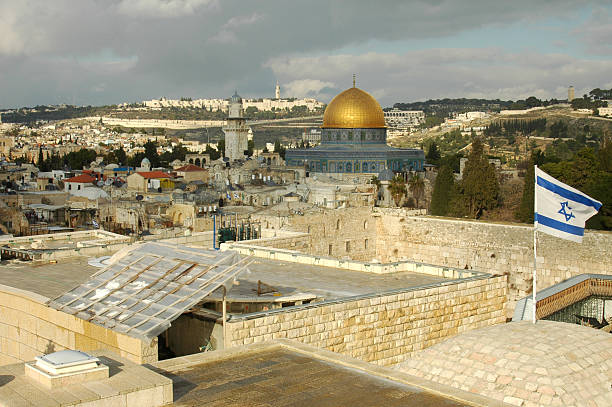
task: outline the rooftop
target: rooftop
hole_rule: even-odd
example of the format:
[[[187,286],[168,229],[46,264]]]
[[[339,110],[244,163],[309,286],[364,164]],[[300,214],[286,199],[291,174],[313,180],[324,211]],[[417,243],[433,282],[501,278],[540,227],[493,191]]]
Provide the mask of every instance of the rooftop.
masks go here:
[[[198,166],[192,164],[188,164],[175,170],[177,172],[197,172],[208,171]]]
[[[69,178],[64,180],[64,182],[81,183],[92,183],[96,181],[96,178],[93,177],[87,174],[82,174],[77,176]]]
[[[5,285],[24,290],[30,291],[48,298],[53,298],[88,280],[99,268],[88,265],[88,257],[74,257],[62,260],[58,263],[16,262],[10,261],[4,261],[0,262],[0,282]]]
[[[389,274],[377,274],[323,266],[258,258],[249,265],[249,271],[239,275],[239,285],[234,285],[228,293],[228,299],[255,296],[258,280],[272,286],[284,295],[294,295],[300,293],[312,293],[327,300],[336,299],[392,290],[445,281],[445,278],[424,274],[408,272],[401,272]]]
[[[612,391],[610,387],[612,380],[612,343],[609,333],[573,324],[549,321],[539,321],[535,324],[529,321],[521,321],[469,331],[417,353],[415,357],[399,365],[399,369],[409,374],[489,397],[515,405],[550,405],[603,406],[612,404]]]
[[[109,367],[109,377],[77,384],[64,385],[59,388],[49,389],[24,375],[24,363],[0,366],[0,406],[21,406],[25,407],[46,406],[53,406],[106,405],[110,406],[131,405],[147,405],[141,401],[148,399],[160,403],[171,401],[171,381],[167,378],[137,364],[106,351],[94,351],[90,354],[97,356],[101,363]]]
[[[148,172],[137,172],[139,175],[147,179],[167,179],[172,178],[172,176],[168,174],[161,171],[150,171]]]
[[[173,380],[174,406],[347,406],[443,406],[490,405],[491,400],[409,376],[399,372],[375,366],[336,354],[289,341],[280,341],[276,343],[267,343],[221,351],[201,353],[155,363],[153,370]]]

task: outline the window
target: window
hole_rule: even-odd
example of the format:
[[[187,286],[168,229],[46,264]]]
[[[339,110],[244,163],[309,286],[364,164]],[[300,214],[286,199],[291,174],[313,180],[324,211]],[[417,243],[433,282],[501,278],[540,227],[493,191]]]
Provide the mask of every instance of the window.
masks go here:
[[[363,228],[366,229],[367,229],[368,225],[367,219],[365,222],[364,220]]]
[[[368,249],[368,239],[365,239],[364,242],[364,249]]]
[[[328,249],[328,254],[330,257],[333,253],[333,245],[331,244],[329,244]]]
[[[336,230],[339,230],[340,228],[340,220],[338,219],[336,223]]]
[[[345,244],[345,248],[346,252],[350,252],[350,241],[346,241]]]

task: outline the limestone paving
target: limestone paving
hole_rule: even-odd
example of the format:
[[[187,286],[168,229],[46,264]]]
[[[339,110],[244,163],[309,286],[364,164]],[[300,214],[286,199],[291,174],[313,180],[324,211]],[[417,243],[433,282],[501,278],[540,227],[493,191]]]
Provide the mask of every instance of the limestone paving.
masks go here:
[[[518,406],[554,406],[563,405],[586,406],[612,406],[612,341],[609,333],[578,325],[549,321],[522,321],[474,330],[455,337],[418,353],[414,357],[399,364],[397,368],[409,374]]]
[[[155,370],[174,380],[174,406],[349,406],[389,406],[450,407],[472,405],[456,401],[451,397],[434,394],[417,387],[373,375],[283,348],[272,348],[253,352],[244,352],[238,355],[206,362],[181,364],[169,360],[156,364],[164,368]]]

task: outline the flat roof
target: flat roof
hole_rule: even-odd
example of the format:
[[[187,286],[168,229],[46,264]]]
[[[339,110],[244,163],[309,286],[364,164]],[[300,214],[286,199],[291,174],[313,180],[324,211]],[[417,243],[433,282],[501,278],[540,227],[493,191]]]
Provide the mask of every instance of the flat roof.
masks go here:
[[[257,297],[257,285],[258,281],[275,288],[283,296],[290,296],[298,294],[313,294],[326,300],[331,300],[423,285],[449,280],[442,277],[410,272],[383,274],[368,273],[337,268],[257,258],[248,266],[248,270],[238,276],[238,284],[231,287],[226,298],[230,300],[247,300],[254,297],[261,299],[266,297],[275,298],[272,293]],[[49,298],[55,298],[90,279],[100,268],[88,265],[89,257],[71,257],[59,259],[56,263],[47,263],[12,261],[0,261],[0,280],[2,284],[36,293]],[[211,295],[217,298],[220,294],[220,290]]]
[[[174,406],[313,406],[444,406],[491,405],[490,400],[447,386],[440,386],[387,368],[371,365],[340,355],[299,344],[290,344],[288,340],[280,345],[273,343],[247,347],[233,348],[227,351],[206,352],[154,363],[153,370],[173,380]]]
[[[343,298],[412,287],[444,281],[449,281],[446,278],[413,272],[402,272],[386,274],[378,274],[323,266],[256,258],[248,267],[249,272],[242,273],[238,278],[239,285],[233,285],[228,294],[228,299],[244,299],[257,296],[257,286],[258,280],[273,287],[284,296],[305,293],[310,293],[327,300]]]
[[[101,269],[88,265],[89,257],[72,257],[70,258],[62,259],[55,263],[22,262],[16,261],[0,261],[0,282],[5,285],[24,290],[30,291],[49,298],[53,298],[65,292],[86,281],[96,272]]]

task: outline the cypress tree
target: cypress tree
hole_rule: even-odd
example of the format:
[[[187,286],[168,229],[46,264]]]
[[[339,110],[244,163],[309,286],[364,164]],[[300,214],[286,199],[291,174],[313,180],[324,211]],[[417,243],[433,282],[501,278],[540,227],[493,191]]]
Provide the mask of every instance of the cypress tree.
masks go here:
[[[443,216],[447,215],[449,211],[449,206],[452,196],[452,192],[454,184],[454,178],[452,169],[448,165],[443,165],[440,169],[435,181],[430,209],[431,215]]]
[[[534,219],[534,187],[535,169],[533,159],[530,159],[526,173],[523,192],[520,206],[514,216],[520,221],[524,223],[533,223]]]
[[[499,188],[499,183],[495,169],[493,165],[489,163],[487,158],[484,154],[484,150],[482,142],[479,138],[475,138],[472,144],[472,150],[469,156],[464,169],[463,178],[460,187],[464,205],[467,210],[470,217],[479,218],[484,210],[491,209],[497,206],[498,202]]]

